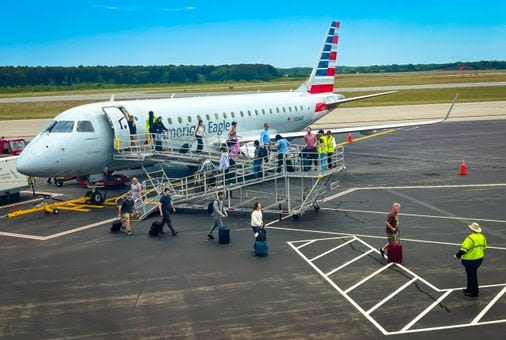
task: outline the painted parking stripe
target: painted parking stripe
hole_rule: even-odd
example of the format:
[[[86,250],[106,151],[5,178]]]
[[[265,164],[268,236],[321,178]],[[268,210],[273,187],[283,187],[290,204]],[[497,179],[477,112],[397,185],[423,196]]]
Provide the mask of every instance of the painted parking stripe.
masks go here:
[[[436,306],[440,304],[448,295],[452,293],[452,289],[443,294],[429,306],[405,326],[401,329],[401,331],[405,331],[409,329],[427,314]]]
[[[342,269],[355,262],[363,257],[367,256],[370,253],[374,251],[372,249],[360,255],[340,266],[332,270],[326,274],[325,274],[327,277]]]
[[[488,304],[473,320],[471,323],[472,324],[477,324],[488,311],[501,297],[505,292],[506,294],[506,285]]]
[[[339,245],[338,246],[331,249],[309,260],[310,261],[312,262],[326,255],[327,255],[332,252],[345,246],[354,241],[355,241],[355,238],[352,238],[344,243]]]
[[[355,284],[344,291],[346,293],[348,293],[358,287],[383,271],[387,269],[394,264],[391,262],[386,265],[382,267],[366,277]]]
[[[415,277],[410,280],[396,290],[390,294],[385,298],[369,309],[366,313],[369,314],[373,313],[374,311],[390,300],[394,297],[399,293],[405,289],[410,285],[418,279]]]

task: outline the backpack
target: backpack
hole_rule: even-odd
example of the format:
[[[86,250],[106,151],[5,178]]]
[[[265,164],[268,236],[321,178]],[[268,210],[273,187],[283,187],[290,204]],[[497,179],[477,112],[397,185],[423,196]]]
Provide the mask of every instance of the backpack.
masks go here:
[[[209,202],[207,209],[208,214],[211,215],[213,214],[214,210],[214,204],[215,200],[213,200]]]
[[[268,156],[267,151],[265,147],[259,147],[259,156],[260,158],[264,158]]]

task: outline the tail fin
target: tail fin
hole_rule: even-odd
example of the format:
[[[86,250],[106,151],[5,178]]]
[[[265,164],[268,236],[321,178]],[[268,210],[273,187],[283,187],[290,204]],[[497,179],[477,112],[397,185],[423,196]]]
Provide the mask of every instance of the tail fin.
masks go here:
[[[333,92],[335,71],[337,56],[337,47],[339,39],[339,35],[338,33],[340,26],[340,22],[334,20],[331,24],[322,49],[321,54],[316,65],[313,69],[309,79],[300,87],[297,91],[308,92],[312,94]]]

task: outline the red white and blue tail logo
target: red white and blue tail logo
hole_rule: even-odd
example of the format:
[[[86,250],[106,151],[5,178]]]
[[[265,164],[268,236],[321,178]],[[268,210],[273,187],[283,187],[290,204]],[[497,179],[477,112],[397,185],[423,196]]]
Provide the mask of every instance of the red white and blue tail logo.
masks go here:
[[[326,37],[320,57],[317,64],[313,69],[310,78],[306,85],[307,92],[312,94],[323,93],[332,93],[334,88],[334,80],[337,57],[337,47],[339,39],[339,35],[338,32],[341,24],[337,21],[333,21],[330,26],[328,33]]]

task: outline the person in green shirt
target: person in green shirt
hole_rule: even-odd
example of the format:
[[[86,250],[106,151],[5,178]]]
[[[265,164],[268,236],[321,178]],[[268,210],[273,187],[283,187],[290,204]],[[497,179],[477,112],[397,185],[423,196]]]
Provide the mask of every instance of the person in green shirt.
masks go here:
[[[487,247],[487,242],[485,236],[481,233],[482,229],[478,223],[474,222],[468,226],[471,232],[464,240],[461,245],[460,250],[453,257],[462,259],[462,263],[465,268],[467,276],[467,287],[463,291],[465,296],[474,297],[478,297],[479,289],[477,273],[478,268],[482,263],[484,256],[485,250]]]

